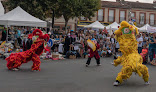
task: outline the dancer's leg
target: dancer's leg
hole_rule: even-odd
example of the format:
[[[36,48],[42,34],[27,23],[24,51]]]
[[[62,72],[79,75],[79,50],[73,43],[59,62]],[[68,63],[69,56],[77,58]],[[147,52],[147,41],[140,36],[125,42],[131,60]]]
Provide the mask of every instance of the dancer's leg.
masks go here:
[[[39,56],[37,54],[33,54],[32,57],[33,64],[32,69],[33,70],[39,70],[40,72],[40,66],[41,62]]]
[[[89,56],[86,64],[89,65],[91,61],[91,58]]]
[[[148,69],[145,65],[139,64],[137,67],[138,73],[139,71],[142,75],[143,80],[146,82],[148,82],[149,76]]]
[[[119,72],[117,78],[116,76],[116,81],[117,81],[121,83],[123,82],[123,79],[127,79],[130,78],[131,74],[132,76],[132,67],[131,66],[127,66],[122,68],[120,74]]]

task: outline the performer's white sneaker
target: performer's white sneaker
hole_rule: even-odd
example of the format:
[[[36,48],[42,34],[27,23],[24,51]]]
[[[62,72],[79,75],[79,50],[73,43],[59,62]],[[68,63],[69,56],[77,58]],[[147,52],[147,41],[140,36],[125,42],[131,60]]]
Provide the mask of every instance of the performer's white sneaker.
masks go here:
[[[16,68],[11,69],[14,71],[18,71],[20,69]]]
[[[101,64],[97,64],[97,66],[101,66]]]
[[[149,81],[144,83],[146,84],[144,85],[150,85]]]
[[[119,82],[114,82],[113,84],[114,86],[118,86],[119,84]]]
[[[114,65],[114,62],[111,62],[112,65]]]

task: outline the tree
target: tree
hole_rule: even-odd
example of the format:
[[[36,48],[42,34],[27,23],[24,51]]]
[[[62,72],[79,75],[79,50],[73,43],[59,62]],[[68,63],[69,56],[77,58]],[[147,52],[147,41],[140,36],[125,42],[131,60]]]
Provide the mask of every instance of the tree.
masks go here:
[[[41,19],[45,20],[47,18],[51,17],[52,19],[52,28],[54,24],[54,17],[58,17],[62,16],[58,13],[60,12],[57,12],[58,8],[58,5],[57,0],[8,0],[5,2],[5,6],[8,7],[9,10],[11,10],[17,7],[18,6],[19,6],[32,15]]]
[[[32,15],[41,19],[45,20],[46,18],[46,9],[47,11],[46,4],[45,5],[44,0],[8,0],[4,2],[5,7],[6,7],[10,10],[11,10],[17,7],[18,6],[19,6],[26,11]]]
[[[67,30],[67,27],[69,19],[76,17],[78,17],[83,16],[89,18],[90,20],[92,16],[93,17],[96,11],[100,8],[100,4],[101,0],[58,0],[59,10],[59,11],[63,16],[65,20],[65,30]]]
[[[61,15],[58,10],[59,6],[58,4],[58,0],[44,0],[45,3],[47,8],[46,9],[48,10],[47,15],[47,17],[51,17],[52,19],[52,29],[54,26],[54,19],[56,16],[57,18],[62,16]]]
[[[93,18],[95,14],[95,12],[99,10],[101,6],[101,0],[81,0],[81,7],[82,7],[81,11],[81,15],[88,18],[90,21],[92,16]]]
[[[88,18],[89,19],[94,16],[95,12],[100,8],[100,1],[102,0],[7,0],[5,4],[7,8],[8,6],[9,10],[11,10],[19,6],[32,15],[39,18],[44,20],[48,17],[51,17],[52,19],[52,28],[54,24],[54,17],[59,17],[63,15],[63,16],[65,20],[65,30],[67,30],[67,27],[69,19],[76,17],[78,17],[83,16]]]

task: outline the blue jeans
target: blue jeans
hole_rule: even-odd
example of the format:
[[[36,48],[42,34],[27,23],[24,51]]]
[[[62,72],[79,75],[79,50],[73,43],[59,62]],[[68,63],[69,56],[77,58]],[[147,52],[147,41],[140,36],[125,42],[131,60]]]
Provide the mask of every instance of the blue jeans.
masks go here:
[[[138,53],[140,54],[142,51],[142,47],[138,47]]]
[[[150,47],[149,52],[150,61],[152,61],[154,57],[154,54],[156,54],[156,48],[151,48]]]

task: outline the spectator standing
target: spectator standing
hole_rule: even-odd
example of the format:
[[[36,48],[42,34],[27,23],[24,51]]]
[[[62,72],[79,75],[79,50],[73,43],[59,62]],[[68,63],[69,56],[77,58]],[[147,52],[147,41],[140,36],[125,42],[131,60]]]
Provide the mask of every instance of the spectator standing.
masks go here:
[[[96,40],[98,38],[97,31],[95,29],[94,32],[93,36]]]
[[[149,41],[149,52],[150,62],[152,62],[155,54],[156,54],[156,33],[153,33],[150,38]]]
[[[14,44],[16,49],[18,45],[18,39],[17,41],[18,35],[17,31],[15,31],[14,38]]]
[[[109,38],[111,38],[109,34],[108,33],[106,38],[109,40],[111,39]]]
[[[106,28],[105,26],[103,31],[106,35],[108,33]]]
[[[59,39],[58,35],[56,35],[55,42],[55,51],[57,52],[58,51],[58,47],[60,42],[60,37]]]
[[[148,36],[147,38],[144,32],[142,35],[143,41],[142,46],[145,46],[143,45],[147,44],[148,38]]]
[[[103,49],[104,43],[103,44],[103,40],[104,39],[100,38],[99,43],[101,49]]]
[[[84,41],[85,36],[83,32],[84,31],[81,31],[80,36],[80,41],[83,40]]]
[[[2,36],[1,41],[6,41],[7,32],[5,27],[2,31]]]
[[[115,53],[114,60],[115,58],[116,60],[119,55],[119,47],[120,49],[119,43],[116,39],[115,41]]]
[[[140,54],[142,50],[142,46],[143,38],[142,39],[141,34],[139,34],[137,38],[138,44],[138,53]]]
[[[110,39],[106,39],[105,46],[106,47],[108,47],[109,44],[111,44]]]
[[[21,30],[22,29],[18,28],[17,33],[17,38],[19,46],[21,46],[21,43],[22,41],[20,37],[21,37]]]
[[[65,31],[63,31],[62,36],[65,37],[66,35]]]
[[[64,47],[64,53],[66,56],[66,54],[69,50],[71,44],[76,41],[76,37],[74,35],[74,30],[71,30],[71,32],[68,32],[68,36],[66,37]]]

